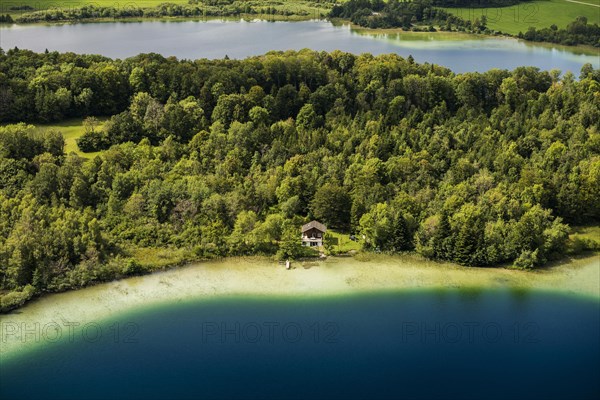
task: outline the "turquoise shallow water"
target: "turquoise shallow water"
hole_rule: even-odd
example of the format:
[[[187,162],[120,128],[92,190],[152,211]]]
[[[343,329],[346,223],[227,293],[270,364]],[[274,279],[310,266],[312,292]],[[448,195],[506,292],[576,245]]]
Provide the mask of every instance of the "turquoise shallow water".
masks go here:
[[[3,362],[0,371],[0,398],[5,399],[81,399],[134,398],[144,399],[227,398],[488,398],[592,399],[600,396],[600,304],[598,300],[536,291],[478,290],[429,290],[416,292],[394,292],[311,299],[230,297],[169,305],[113,317],[88,328],[86,338],[78,334]]]

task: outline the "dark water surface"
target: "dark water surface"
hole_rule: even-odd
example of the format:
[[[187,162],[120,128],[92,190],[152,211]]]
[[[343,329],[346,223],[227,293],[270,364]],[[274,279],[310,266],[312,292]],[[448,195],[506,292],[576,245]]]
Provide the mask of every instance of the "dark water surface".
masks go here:
[[[535,66],[545,70],[559,69],[565,72],[570,69],[577,77],[583,63],[592,63],[596,69],[600,67],[600,52],[593,55],[575,54],[576,48],[569,49],[526,43],[512,39],[477,36],[456,36],[404,33],[369,35],[360,34],[346,26],[335,26],[327,21],[277,22],[257,21],[213,21],[166,22],[162,21],[121,22],[53,25],[24,25],[0,26],[0,46],[6,50],[16,46],[40,52],[46,49],[64,52],[92,53],[121,58],[152,52],[187,59],[232,57],[239,58],[263,54],[271,50],[299,50],[305,48],[330,51],[337,49],[354,53],[396,53],[405,57],[412,55],[419,62],[428,62],[450,67],[454,72],[484,71],[494,68],[513,69],[519,66]]]
[[[250,298],[230,297],[199,302],[175,304],[119,316],[88,330],[85,338],[79,334],[1,363],[0,398],[5,399],[96,399],[119,398],[159,399],[214,398],[345,398],[487,398],[591,399],[600,397],[600,304],[598,300],[539,292],[506,291],[442,290],[432,291],[374,294],[315,299]],[[96,341],[95,334],[101,329],[103,334]]]

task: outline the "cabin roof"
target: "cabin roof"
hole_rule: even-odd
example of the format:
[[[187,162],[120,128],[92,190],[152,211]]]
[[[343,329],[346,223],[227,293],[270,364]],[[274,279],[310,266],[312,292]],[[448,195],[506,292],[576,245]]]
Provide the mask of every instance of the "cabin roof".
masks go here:
[[[320,231],[322,232],[326,232],[327,229],[325,225],[317,221],[314,220],[302,226],[302,232],[308,231],[309,230],[313,228],[315,228]]]

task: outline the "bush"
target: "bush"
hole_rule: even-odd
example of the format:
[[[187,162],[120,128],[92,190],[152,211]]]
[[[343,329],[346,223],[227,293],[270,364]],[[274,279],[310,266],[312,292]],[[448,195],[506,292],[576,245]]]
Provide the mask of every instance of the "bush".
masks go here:
[[[520,269],[532,269],[539,264],[538,249],[534,251],[524,250],[520,255],[514,262],[513,267]]]
[[[9,14],[5,14],[7,15],[0,15],[0,23],[12,23],[14,22],[12,18]]]
[[[70,288],[81,288],[86,286],[98,280],[96,267],[95,263],[85,262],[77,265],[73,270],[69,271],[67,279]]]
[[[99,132],[91,131],[85,133],[80,137],[76,141],[78,148],[83,152],[94,152],[107,149],[111,146],[107,136],[104,132]]]
[[[133,259],[129,259],[124,262],[124,263],[121,269],[122,273],[127,276],[140,275],[148,271],[139,263],[135,260]]]
[[[568,243],[568,254],[579,254],[588,251],[600,251],[600,242],[594,240],[589,238],[584,238],[576,236]]]
[[[19,307],[23,305],[32,298],[35,293],[35,289],[32,285],[28,285],[21,291],[14,291],[0,297],[0,312],[7,312],[11,310]]]

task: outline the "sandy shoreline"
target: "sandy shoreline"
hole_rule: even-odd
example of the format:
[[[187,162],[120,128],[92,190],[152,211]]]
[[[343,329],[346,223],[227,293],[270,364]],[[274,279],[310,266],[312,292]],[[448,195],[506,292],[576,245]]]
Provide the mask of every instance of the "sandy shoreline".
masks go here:
[[[408,256],[373,256],[369,261],[361,261],[351,258],[332,258],[322,261],[293,263],[293,270],[288,270],[267,258],[232,258],[221,261],[204,262],[150,275],[125,279],[70,292],[48,295],[6,315],[0,315],[1,335],[0,358],[7,358],[35,347],[44,340],[22,340],[17,334],[9,334],[15,327],[40,325],[41,329],[49,324],[73,322],[83,325],[108,319],[120,314],[158,305],[192,300],[211,299],[221,296],[247,295],[254,296],[328,296],[388,290],[407,290],[425,288],[472,288],[540,290],[579,295],[600,299],[600,255],[567,261],[547,269],[529,272],[495,268],[470,268],[449,264],[431,262]]]

